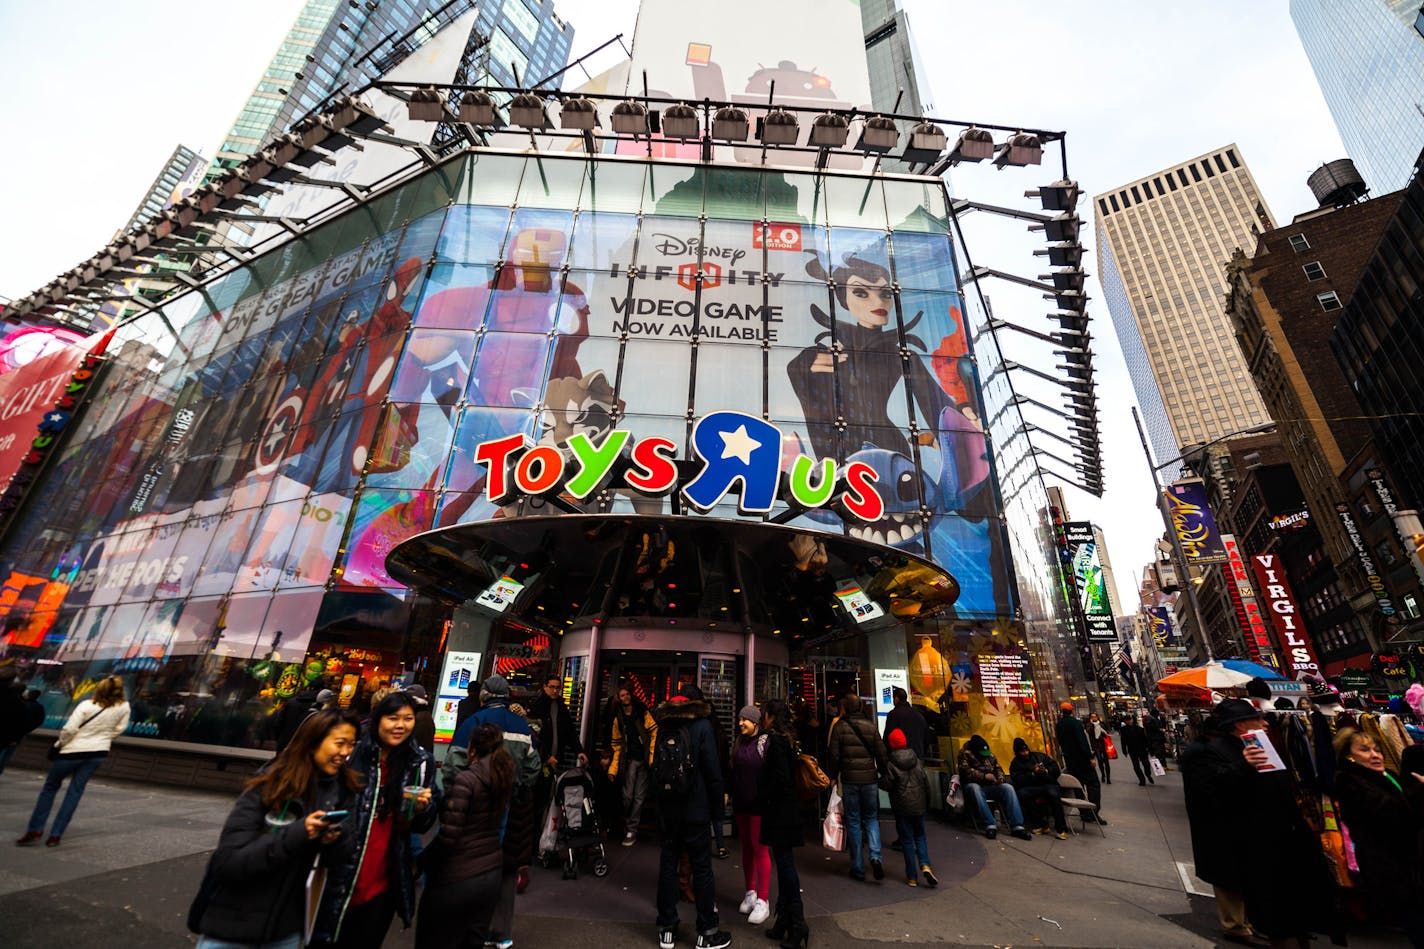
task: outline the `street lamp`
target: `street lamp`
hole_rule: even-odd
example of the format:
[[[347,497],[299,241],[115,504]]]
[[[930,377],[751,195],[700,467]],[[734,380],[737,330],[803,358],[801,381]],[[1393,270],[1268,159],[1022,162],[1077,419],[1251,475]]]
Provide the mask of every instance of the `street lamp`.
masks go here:
[[[1277,422],[1271,421],[1228,433],[1208,441],[1188,446],[1188,451],[1160,464],[1154,464],[1152,456],[1138,412],[1134,405],[1132,414],[1153,481],[1157,504],[1173,548],[1182,580],[1208,661],[1214,660],[1210,637],[1204,626],[1195,583],[1189,572],[1187,559],[1181,544],[1181,540],[1171,519],[1158,473],[1161,469],[1183,460],[1187,455],[1202,452],[1213,445],[1237,436],[1259,434],[1273,430]]]

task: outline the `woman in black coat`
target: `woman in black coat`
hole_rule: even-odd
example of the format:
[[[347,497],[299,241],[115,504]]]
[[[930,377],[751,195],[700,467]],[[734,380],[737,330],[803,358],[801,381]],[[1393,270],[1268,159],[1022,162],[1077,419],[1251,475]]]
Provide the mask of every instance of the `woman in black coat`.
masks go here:
[[[799,760],[794,738],[794,726],[787,703],[779,699],[767,700],[762,707],[762,727],[771,738],[758,777],[758,807],[761,815],[760,842],[770,848],[777,881],[777,895],[774,926],[766,933],[769,938],[781,940],[780,945],[789,949],[804,945],[809,936],[793,849],[804,845],[800,808],[795,781]]]
[[[307,877],[319,858],[328,865],[345,860],[351,837],[340,820],[327,821],[328,812],[348,811],[354,804],[361,778],[346,763],[356,743],[357,721],[339,710],[310,713],[267,769],[250,781],[225,822],[198,896],[190,909],[189,927],[202,935],[197,946],[259,945],[273,949],[299,949],[305,936],[305,898]]]
[[[1421,905],[1424,901],[1419,862],[1419,819],[1407,800],[1401,778],[1386,770],[1383,755],[1369,735],[1346,727],[1333,739],[1337,760],[1334,794],[1355,849],[1361,879],[1372,917],[1378,922],[1404,925],[1414,946],[1424,946],[1424,929],[1421,925]]]

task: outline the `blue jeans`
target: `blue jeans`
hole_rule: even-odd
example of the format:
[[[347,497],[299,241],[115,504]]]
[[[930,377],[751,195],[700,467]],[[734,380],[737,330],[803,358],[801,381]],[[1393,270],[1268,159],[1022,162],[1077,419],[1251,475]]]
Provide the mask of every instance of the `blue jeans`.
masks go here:
[[[1013,829],[1021,829],[1024,825],[1024,819],[1015,789],[1012,785],[1005,783],[986,785],[971,783],[964,786],[964,791],[975,807],[980,820],[986,829],[996,827],[995,820],[985,798],[995,800],[1002,804]]]
[[[0,773],[3,773],[15,751],[18,749],[18,742],[0,749]]]
[[[871,861],[878,862],[881,858],[881,845],[879,821],[879,787],[875,784],[861,785],[843,784],[843,803],[852,873],[859,877],[864,877],[865,867],[861,836],[863,821],[868,841]]]
[[[282,938],[264,942],[240,942],[218,939],[204,935],[199,936],[196,949],[301,949],[302,943],[302,934],[298,933]]]
[[[914,816],[896,815],[897,831],[902,842],[902,850],[905,863],[907,880],[918,880],[920,867],[930,865],[924,815]]]
[[[88,781],[103,763],[105,757],[79,758],[62,756],[52,763],[37,800],[28,825],[28,832],[43,832],[57,793],[65,778],[69,778],[69,787],[50,831],[51,836],[59,837],[63,835],[78,805]]]

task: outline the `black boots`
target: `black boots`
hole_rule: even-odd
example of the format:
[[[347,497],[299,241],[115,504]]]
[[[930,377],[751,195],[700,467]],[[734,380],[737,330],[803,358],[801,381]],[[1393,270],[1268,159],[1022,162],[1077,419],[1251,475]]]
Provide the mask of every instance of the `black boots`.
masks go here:
[[[775,920],[772,927],[764,931],[766,937],[772,940],[779,941],[786,938],[791,924],[791,914],[785,910],[778,901],[775,911]]]
[[[805,920],[803,904],[797,903],[785,916],[788,923],[785,934],[780,943],[781,949],[800,949],[808,944],[809,938],[809,928]]]

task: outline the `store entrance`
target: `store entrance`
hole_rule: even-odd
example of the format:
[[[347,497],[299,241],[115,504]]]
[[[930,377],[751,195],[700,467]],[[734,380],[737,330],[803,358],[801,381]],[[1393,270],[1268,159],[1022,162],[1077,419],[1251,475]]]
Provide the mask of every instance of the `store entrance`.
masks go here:
[[[683,684],[696,684],[712,707],[715,722],[723,737],[732,735],[733,717],[737,710],[740,663],[736,657],[684,652],[619,650],[604,653],[600,658],[598,673],[599,686],[593,733],[600,747],[610,747],[613,715],[612,708],[620,686],[627,686],[636,700],[655,712],[658,705],[676,695]]]

